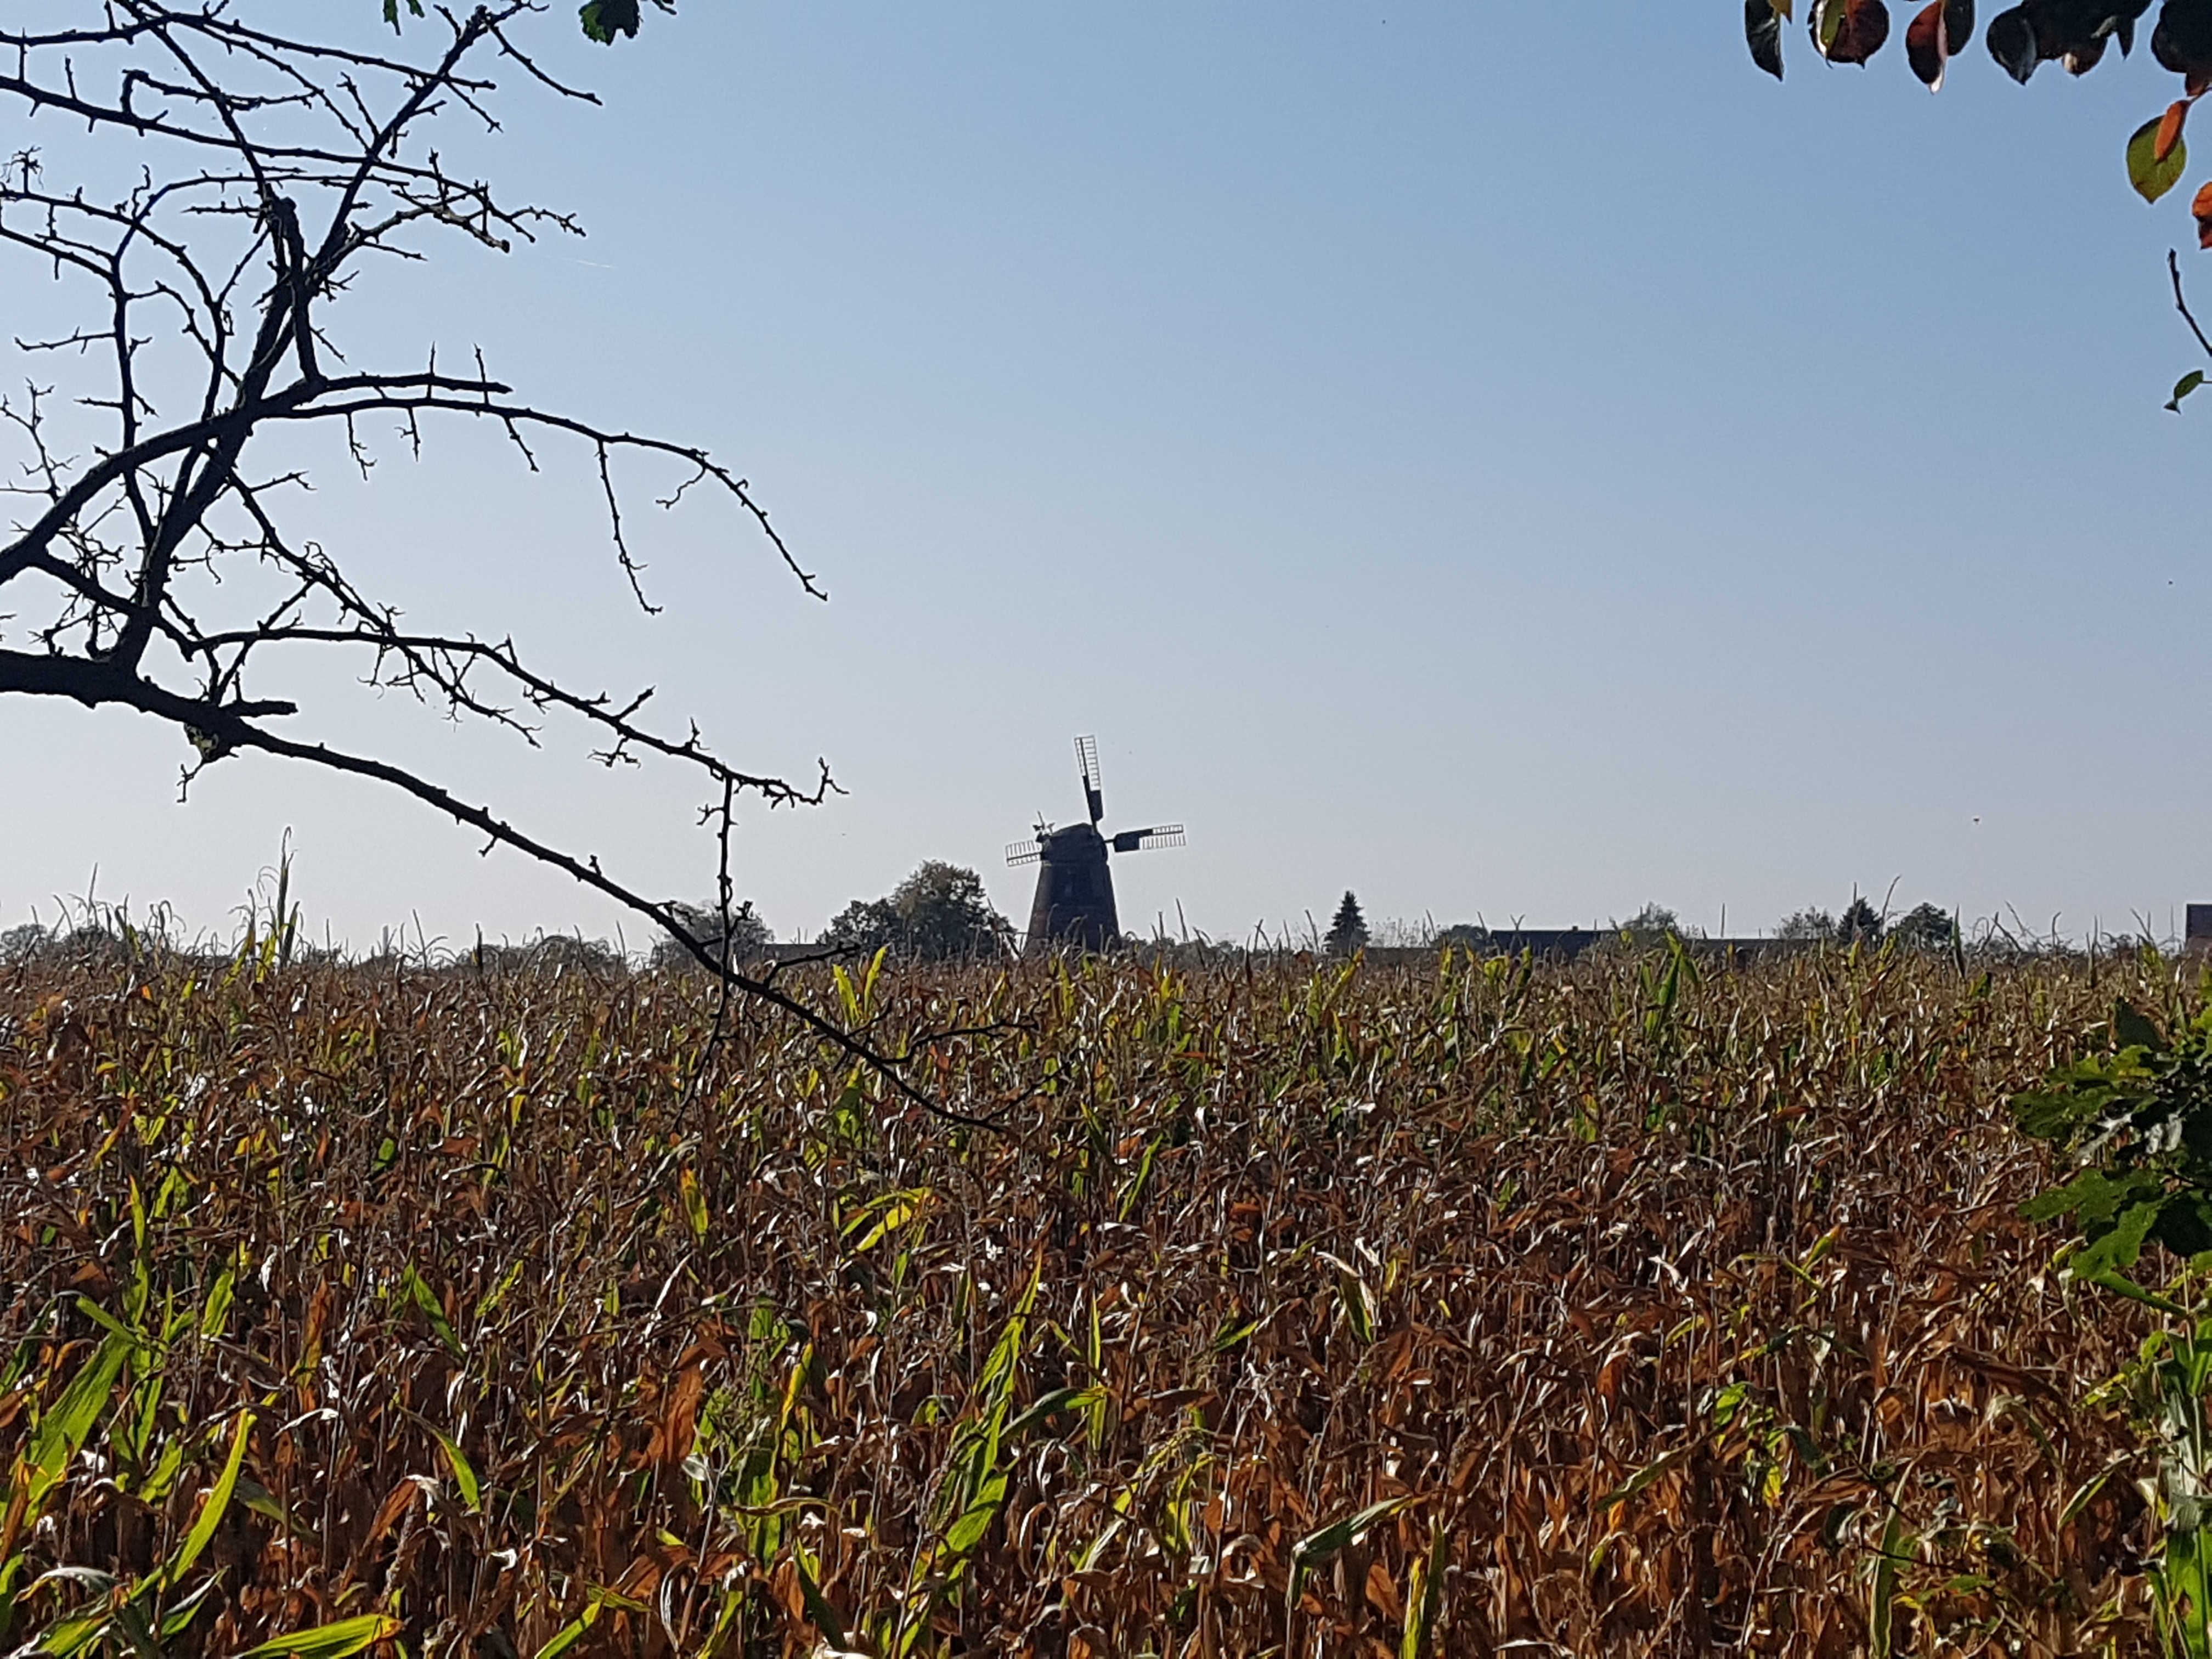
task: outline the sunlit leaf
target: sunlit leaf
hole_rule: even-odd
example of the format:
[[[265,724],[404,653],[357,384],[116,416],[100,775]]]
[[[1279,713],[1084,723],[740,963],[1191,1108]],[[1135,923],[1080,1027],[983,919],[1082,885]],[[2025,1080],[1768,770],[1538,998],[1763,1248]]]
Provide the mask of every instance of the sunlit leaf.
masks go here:
[[[254,1418],[251,1413],[240,1413],[226,1462],[214,1486],[210,1490],[198,1516],[177,1553],[164,1571],[167,1581],[174,1585],[196,1562],[210,1543],[229,1508],[239,1479]]]
[[[401,1620],[381,1614],[365,1614],[271,1639],[233,1656],[233,1659],[348,1659],[397,1633],[401,1627]]]
[[[2163,161],[2179,140],[2192,101],[2185,99],[2175,100],[2160,120],[2154,151],[2157,159]]]
[[[2166,153],[2161,155],[2158,148],[2166,133],[2166,118],[2155,118],[2139,127],[2128,141],[2125,155],[2130,183],[2147,202],[2155,202],[2177,185],[2187,167],[2187,146],[2179,137],[2177,125]],[[2186,106],[2177,103],[2176,109]]]
[[[703,1242],[707,1237],[710,1225],[710,1215],[705,1197],[696,1172],[688,1165],[679,1170],[678,1182],[681,1200],[695,1240]]]

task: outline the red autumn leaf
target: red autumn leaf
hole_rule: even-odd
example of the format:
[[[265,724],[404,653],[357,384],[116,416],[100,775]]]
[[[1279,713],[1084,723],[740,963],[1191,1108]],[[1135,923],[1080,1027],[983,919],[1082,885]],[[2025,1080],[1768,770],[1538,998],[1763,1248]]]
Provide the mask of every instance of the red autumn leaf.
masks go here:
[[[2212,182],[2208,182],[2197,194],[2191,204],[2191,212],[2198,225],[2201,248],[2212,248]]]
[[[1863,64],[1877,52],[1887,39],[1890,25],[1888,12],[1882,0],[1831,0],[1815,25],[1824,29],[1832,8],[1840,10],[1832,40],[1823,48],[1830,62]]]
[[[2190,100],[2174,101],[2161,118],[2154,144],[2154,158],[2162,163],[2167,159],[2181,136],[2190,106]]]
[[[1932,91],[1941,88],[1950,50],[1945,17],[1947,0],[1934,0],[1914,17],[1906,32],[1905,45],[1909,64],[1916,76]]]

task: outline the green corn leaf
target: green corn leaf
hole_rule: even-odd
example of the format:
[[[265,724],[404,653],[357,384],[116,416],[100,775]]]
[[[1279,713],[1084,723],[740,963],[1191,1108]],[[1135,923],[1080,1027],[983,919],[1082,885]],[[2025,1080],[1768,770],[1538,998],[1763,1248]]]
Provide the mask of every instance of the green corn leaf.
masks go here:
[[[480,1481],[470,1461],[457,1441],[428,1419],[410,1411],[407,1414],[422,1425],[437,1442],[445,1455],[465,1505],[471,1512],[481,1512]]]
[[[236,1422],[228,1456],[216,1485],[211,1489],[179,1551],[161,1571],[164,1581],[173,1586],[191,1568],[209,1545],[229,1507],[237,1485],[254,1416],[242,1413]]]
[[[818,1584],[818,1568],[804,1546],[794,1544],[792,1557],[807,1616],[834,1650],[845,1646],[846,1636],[842,1620],[824,1596]]]
[[[2057,1524],[2060,1531],[2070,1525],[2106,1486],[2116,1472],[2133,1457],[2133,1452],[2118,1457],[2104,1469],[2082,1482],[2065,1504]]]
[[[1085,1411],[1107,1392],[1101,1387],[1094,1385],[1084,1389],[1063,1388],[1049,1391],[1006,1425],[1002,1438],[1010,1442],[1056,1414]]]
[[[0,1641],[4,1641],[12,1626],[18,1600],[15,1587],[27,1567],[27,1557],[19,1552],[0,1565]]]
[[[234,1298],[235,1285],[234,1272],[227,1268],[219,1276],[210,1291],[199,1323],[200,1333],[206,1337],[219,1336],[224,1331],[228,1312]]]
[[[582,1613],[559,1630],[538,1650],[532,1659],[559,1659],[580,1641],[596,1622],[604,1603],[595,1599],[588,1603]]]
[[[1353,1334],[1363,1345],[1371,1344],[1375,1338],[1378,1305],[1371,1287],[1351,1264],[1327,1252],[1317,1252],[1321,1259],[1329,1263],[1336,1271],[1340,1303]]]
[[[53,1405],[40,1419],[29,1452],[28,1505],[33,1510],[64,1474],[116,1392],[116,1384],[136,1344],[129,1334],[112,1330]]]
[[[1264,1316],[1225,1328],[1214,1336],[1208,1351],[1216,1354],[1225,1352],[1242,1344],[1252,1335],[1264,1322]]]
[[[93,1649],[106,1638],[112,1622],[112,1614],[105,1607],[55,1621],[39,1639],[33,1651],[41,1659],[74,1659],[74,1656]]]
[[[442,1304],[411,1262],[406,1269],[402,1282],[402,1288],[423,1314],[436,1336],[456,1358],[465,1358],[464,1350],[457,1334],[444,1312]]]
[[[121,1632],[131,1650],[141,1659],[166,1659],[163,1647],[146,1612],[135,1599],[116,1607],[113,1615],[114,1626]]]
[[[1595,1507],[1603,1510],[1631,1499],[1650,1487],[1662,1476],[1682,1461],[1690,1449],[1684,1445],[1672,1449],[1633,1472],[1626,1481],[1601,1498]],[[1737,1401],[1729,1400],[1725,1390],[1723,1398],[1731,1415]],[[1717,1427],[1725,1426],[1726,1419],[1717,1408],[1715,1414]]]
[[[979,1546],[1004,1504],[1010,1483],[1010,1471],[998,1467],[987,1474],[976,1486],[975,1494],[945,1534],[941,1554],[951,1562],[963,1561]]]
[[[216,1588],[222,1582],[222,1574],[210,1574],[195,1590],[171,1607],[162,1619],[159,1629],[159,1640],[163,1643],[172,1642],[187,1629]]]
[[[1145,1147],[1138,1171],[1127,1185],[1117,1207],[1116,1220],[1126,1223],[1140,1202],[1152,1175],[1158,1155],[1165,1139],[1165,1135],[1155,1135]]]
[[[1419,1494],[1408,1494],[1378,1502],[1310,1533],[1293,1544],[1286,1606],[1286,1620],[1294,1618],[1310,1574],[1358,1540],[1375,1525],[1421,1500]]]
[[[697,1176],[692,1169],[687,1166],[678,1172],[678,1190],[690,1229],[696,1240],[703,1242],[707,1237],[710,1224],[709,1211]]]
[[[2161,1559],[2149,1572],[2160,1627],[2167,1639],[2168,1651],[2191,1659],[2212,1659],[2212,1553],[2207,1552],[2205,1534],[2200,1528],[2170,1529],[2164,1540]]]
[[[1407,1494],[1377,1502],[1315,1531],[1293,1544],[1292,1561],[1310,1569],[1331,1559],[1359,1539],[1380,1522],[1399,1513],[1420,1500],[1419,1494]]]
[[[398,1632],[402,1620],[384,1614],[364,1614],[267,1641],[234,1656],[232,1659],[347,1659]]]
[[[1870,1651],[1875,1659],[1890,1659],[1894,1651],[1894,1626],[1897,1596],[1898,1570],[1906,1534],[1901,1514],[1893,1511],[1885,1527],[1876,1558],[1869,1595],[1869,1627]]]
[[[862,1207],[845,1230],[848,1235],[873,1219],[874,1224],[852,1249],[854,1255],[866,1254],[911,1222],[921,1213],[922,1206],[932,1195],[928,1188],[892,1193]]]
[[[1405,1601],[1407,1614],[1398,1659],[1421,1659],[1428,1652],[1440,1606],[1442,1588],[1447,1560],[1447,1535],[1441,1516],[1432,1522],[1430,1546],[1425,1555],[1414,1558],[1409,1568]]]
[[[92,1322],[135,1345],[138,1340],[138,1334],[124,1322],[88,1297],[80,1295],[75,1298],[77,1310]]]

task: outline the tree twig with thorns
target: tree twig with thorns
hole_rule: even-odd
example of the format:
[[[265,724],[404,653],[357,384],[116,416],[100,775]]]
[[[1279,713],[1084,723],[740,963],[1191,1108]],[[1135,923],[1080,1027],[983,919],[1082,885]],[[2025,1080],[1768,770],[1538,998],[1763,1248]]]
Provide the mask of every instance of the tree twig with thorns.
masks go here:
[[[336,652],[368,653],[366,679],[537,741],[537,716],[572,718],[595,734],[603,764],[668,762],[701,778],[718,850],[717,896],[727,933],[730,842],[739,801],[816,805],[837,788],[826,765],[805,784],[740,769],[714,755],[694,726],[674,737],[644,723],[650,688],[625,698],[577,691],[527,664],[511,640],[414,631],[354,582],[322,544],[285,527],[304,472],[256,468],[257,439],[302,428],[332,429],[364,475],[375,461],[362,424],[386,416],[416,453],[435,421],[490,422],[538,469],[533,437],[574,447],[596,474],[616,563],[641,606],[653,612],[623,517],[621,463],[674,464],[681,476],[657,503],[671,510],[697,489],[718,495],[762,534],[805,595],[823,599],[744,479],[696,445],[606,427],[531,401],[476,361],[474,373],[353,368],[331,333],[334,310],[374,257],[421,262],[453,235],[495,252],[581,228],[567,213],[508,203],[487,183],[453,171],[428,140],[435,123],[458,114],[493,133],[501,65],[565,98],[598,101],[544,70],[516,37],[538,5],[508,0],[433,17],[388,52],[364,52],[243,20],[236,10],[125,0],[55,0],[45,29],[0,29],[0,106],[66,120],[42,149],[23,144],[0,169],[0,248],[44,269],[83,309],[70,325],[14,345],[52,373],[0,404],[0,428],[19,451],[3,491],[28,509],[0,544],[0,625],[16,629],[21,649],[0,641],[0,692],[131,708],[174,725],[196,750],[183,781],[228,755],[253,750],[397,788],[503,847],[562,872],[668,933],[732,995],[777,1010],[878,1074],[906,1102],[965,1125],[989,1121],[927,1097],[908,1075],[928,1037],[888,1048],[691,935],[673,908],[408,768],[277,729],[300,706],[246,689],[260,664]],[[114,191],[112,140],[128,139],[133,184]]]

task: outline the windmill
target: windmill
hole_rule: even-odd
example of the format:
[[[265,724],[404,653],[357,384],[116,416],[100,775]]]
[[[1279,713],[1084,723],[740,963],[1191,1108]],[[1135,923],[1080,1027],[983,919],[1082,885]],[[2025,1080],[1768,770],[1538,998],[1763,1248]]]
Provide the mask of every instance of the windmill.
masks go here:
[[[1097,951],[1119,942],[1120,931],[1108,854],[1184,844],[1183,826],[1175,823],[1105,835],[1097,828],[1104,809],[1095,738],[1081,737],[1075,743],[1090,821],[1058,829],[1040,819],[1035,838],[1008,845],[1006,854],[1009,865],[1041,864],[1029,927],[1027,950],[1034,955],[1066,945]]]

